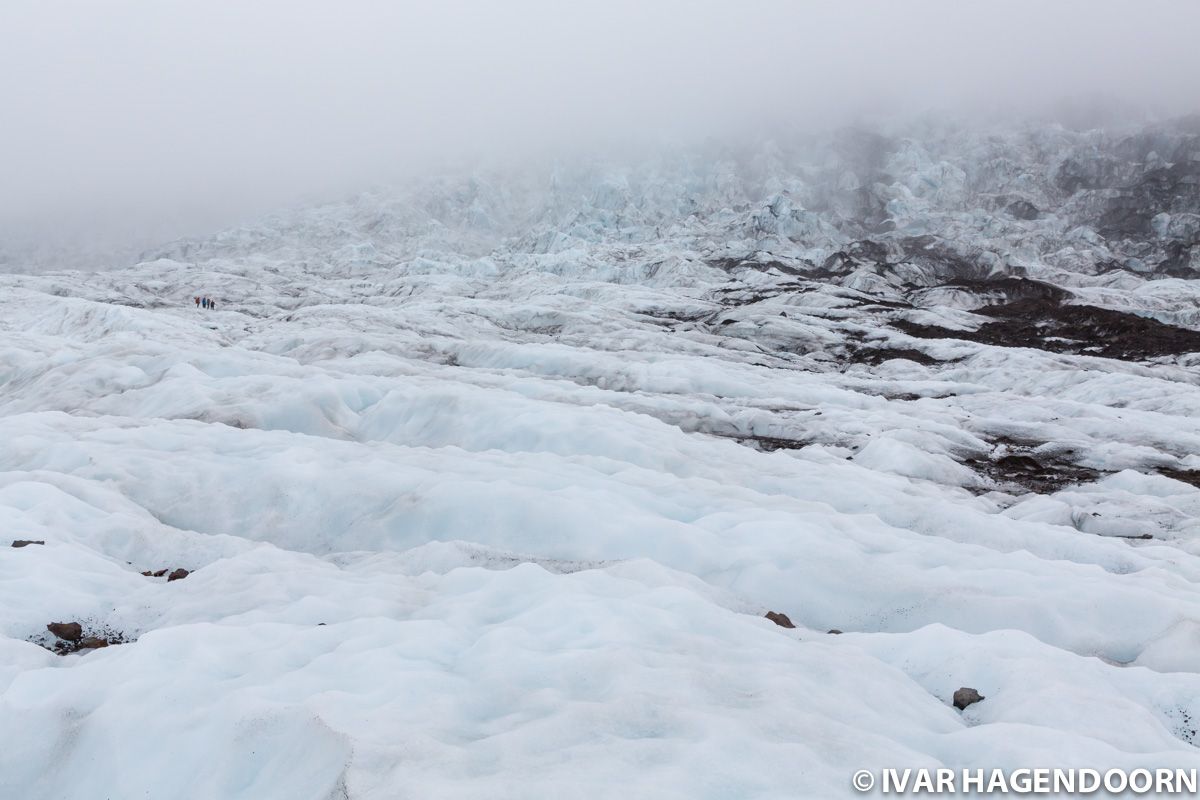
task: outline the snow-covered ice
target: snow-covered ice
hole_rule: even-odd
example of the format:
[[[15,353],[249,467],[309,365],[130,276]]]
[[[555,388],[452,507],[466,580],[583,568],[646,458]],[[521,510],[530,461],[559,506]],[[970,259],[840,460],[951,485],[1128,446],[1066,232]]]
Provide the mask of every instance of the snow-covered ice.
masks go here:
[[[865,134],[743,154],[676,155],[635,166],[562,167],[552,175],[450,179],[284,214],[207,239],[173,243],[124,271],[0,275],[0,737],[0,798],[43,798],[763,798],[847,796],[854,769],[893,767],[1200,767],[1200,488],[1200,365],[1189,343],[1142,350],[1200,322],[1200,281],[1172,243],[1195,233],[1184,210],[1146,209],[1147,233],[1105,204],[1153,168],[1132,151],[1200,153],[1190,132],[1089,135],[1043,128],[986,136],[959,131],[888,139]],[[128,641],[60,657],[43,647],[56,620]],[[1019,341],[1000,341],[1018,304],[1042,303]],[[1084,157],[1107,159],[1111,182],[1091,184]],[[950,698],[963,685],[987,698],[959,712]],[[141,574],[179,566],[192,571],[183,581]],[[764,619],[767,610],[786,613],[794,630]],[[208,313],[191,302],[200,293],[219,300]]]

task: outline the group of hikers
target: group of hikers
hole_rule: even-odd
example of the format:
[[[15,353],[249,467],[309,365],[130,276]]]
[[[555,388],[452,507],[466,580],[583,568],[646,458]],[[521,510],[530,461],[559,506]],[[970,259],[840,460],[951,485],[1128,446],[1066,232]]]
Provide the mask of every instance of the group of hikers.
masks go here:
[[[205,296],[197,296],[193,298],[196,306],[205,309],[214,309],[216,304],[214,300]]]

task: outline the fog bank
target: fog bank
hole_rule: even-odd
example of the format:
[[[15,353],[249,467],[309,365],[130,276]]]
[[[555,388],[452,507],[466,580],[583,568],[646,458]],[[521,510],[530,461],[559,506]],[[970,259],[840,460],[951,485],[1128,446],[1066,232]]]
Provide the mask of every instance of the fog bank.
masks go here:
[[[1200,49],[1193,46],[1200,5],[1186,2],[813,3],[779,0],[739,3],[702,0],[548,2],[336,3],[268,0],[261,2],[7,4],[0,14],[0,234],[13,246],[71,240],[84,249],[199,232],[269,209],[431,170],[446,162],[572,155],[619,145],[751,135],[932,111],[986,117],[1076,115],[1080,109],[1135,115],[1188,114],[1200,110]]]

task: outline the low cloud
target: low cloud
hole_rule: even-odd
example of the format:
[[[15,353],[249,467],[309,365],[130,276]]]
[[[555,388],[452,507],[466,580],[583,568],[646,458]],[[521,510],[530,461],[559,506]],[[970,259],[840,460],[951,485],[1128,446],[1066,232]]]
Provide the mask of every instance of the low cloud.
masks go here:
[[[1187,2],[854,2],[645,0],[403,3],[389,2],[112,2],[9,3],[0,13],[0,232],[7,237],[145,237],[197,232],[253,213],[431,169],[446,161],[564,155],[617,145],[759,134],[780,126],[818,127],[846,120],[939,111],[997,117],[1085,108],[1164,116],[1200,112],[1200,48],[1195,47],[1200,5]]]

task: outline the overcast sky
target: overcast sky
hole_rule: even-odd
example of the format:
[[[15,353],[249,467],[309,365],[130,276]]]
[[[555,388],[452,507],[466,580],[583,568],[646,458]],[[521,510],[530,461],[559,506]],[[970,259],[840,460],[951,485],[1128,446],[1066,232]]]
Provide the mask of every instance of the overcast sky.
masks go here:
[[[865,112],[913,113],[930,109],[1040,109],[1052,102],[1099,93],[1167,113],[1200,112],[1200,2],[1053,2],[805,2],[801,0],[509,0],[505,2],[325,0],[44,2],[8,0],[0,6],[0,233],[108,227],[113,230],[182,232],[190,224],[227,224],[242,215],[426,168],[442,159],[580,151],[612,143],[735,134],[781,123],[820,125]]]

